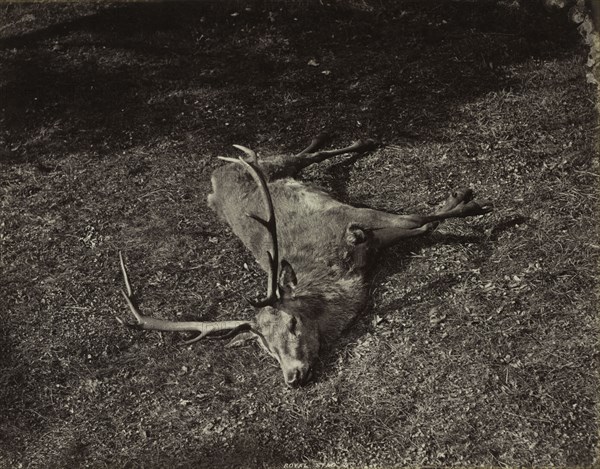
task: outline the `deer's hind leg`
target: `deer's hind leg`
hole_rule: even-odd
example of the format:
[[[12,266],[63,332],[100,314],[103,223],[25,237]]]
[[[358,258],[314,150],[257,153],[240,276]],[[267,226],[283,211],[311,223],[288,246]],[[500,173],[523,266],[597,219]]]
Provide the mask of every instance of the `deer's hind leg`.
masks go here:
[[[473,200],[474,195],[472,189],[462,189],[451,194],[442,207],[431,215],[393,215],[378,211],[381,215],[376,219],[379,226],[371,225],[375,244],[380,250],[398,243],[403,239],[425,235],[433,231],[442,220],[450,218],[461,218],[489,213],[493,208],[492,203],[486,200]]]

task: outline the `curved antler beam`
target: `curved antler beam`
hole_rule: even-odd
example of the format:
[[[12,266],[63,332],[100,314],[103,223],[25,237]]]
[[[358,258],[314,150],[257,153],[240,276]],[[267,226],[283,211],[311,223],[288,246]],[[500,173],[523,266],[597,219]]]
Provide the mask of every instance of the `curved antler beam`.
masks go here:
[[[128,305],[130,310],[136,321],[135,323],[129,323],[118,317],[117,318],[118,322],[127,327],[135,329],[160,331],[169,332],[198,332],[199,335],[190,340],[185,342],[187,344],[195,342],[215,333],[222,332],[227,332],[216,337],[225,339],[244,331],[252,330],[255,323],[248,321],[219,321],[215,322],[193,321],[172,321],[143,316],[139,311],[136,305],[128,275],[121,252],[119,252],[120,264],[125,286],[121,291]]]
[[[267,184],[265,176],[255,162],[248,162],[240,158],[219,157],[219,159],[240,165],[250,174],[258,186],[260,191],[263,202],[269,212],[266,220],[254,214],[247,214],[247,216],[257,221],[267,229],[271,243],[271,249],[267,252],[269,264],[269,268],[268,289],[266,298],[260,301],[250,301],[251,305],[258,308],[273,305],[278,299],[277,295],[278,291],[277,285],[279,265],[279,257],[277,233],[276,221],[273,203]],[[238,145],[233,146],[256,158],[256,154],[253,151]]]

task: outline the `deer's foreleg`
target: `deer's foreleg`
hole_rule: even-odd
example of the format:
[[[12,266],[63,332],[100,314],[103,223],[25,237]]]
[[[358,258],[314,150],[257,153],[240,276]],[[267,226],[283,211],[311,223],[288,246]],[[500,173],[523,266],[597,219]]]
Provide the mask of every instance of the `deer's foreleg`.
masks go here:
[[[484,200],[473,200],[473,192],[469,189],[464,189],[455,192],[448,198],[443,206],[431,215],[396,215],[386,214],[378,219],[379,226],[372,226],[375,244],[379,248],[385,248],[395,244],[406,238],[421,236],[429,233],[435,229],[441,221],[450,218],[461,218],[489,213],[493,208],[491,202]]]
[[[346,153],[361,153],[375,148],[375,143],[372,139],[364,141],[360,140],[347,147],[332,150],[318,151],[328,140],[327,134],[320,134],[311,141],[310,145],[298,154],[290,156],[279,156],[272,158],[268,161],[261,162],[261,167],[267,175],[269,180],[279,179],[285,177],[294,177],[304,168],[312,164],[321,162],[334,156]]]
[[[347,153],[361,153],[373,149],[376,143],[372,140],[358,140],[351,145],[343,148],[331,150],[318,151],[313,153],[307,152],[302,152],[294,157],[294,165],[299,170],[312,164],[321,162],[331,157]],[[312,141],[315,142],[316,139]]]

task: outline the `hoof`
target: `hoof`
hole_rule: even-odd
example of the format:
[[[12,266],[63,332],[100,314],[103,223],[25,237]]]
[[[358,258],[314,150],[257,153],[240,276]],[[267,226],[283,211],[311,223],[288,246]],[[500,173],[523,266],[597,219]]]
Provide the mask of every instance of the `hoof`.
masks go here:
[[[458,203],[465,202],[463,203],[469,202],[473,199],[474,195],[472,189],[468,188],[464,188],[456,191],[451,194],[450,198]]]
[[[441,211],[447,211],[451,210],[455,208],[461,204],[469,202],[473,199],[474,195],[472,189],[468,188],[464,188],[455,191],[448,197]]]
[[[361,151],[369,151],[373,150],[377,147],[377,143],[375,140],[371,139],[363,140],[362,139],[357,142],[362,146]]]
[[[473,216],[486,214],[493,211],[493,203],[488,200],[473,200],[466,203],[463,208],[465,216]]]

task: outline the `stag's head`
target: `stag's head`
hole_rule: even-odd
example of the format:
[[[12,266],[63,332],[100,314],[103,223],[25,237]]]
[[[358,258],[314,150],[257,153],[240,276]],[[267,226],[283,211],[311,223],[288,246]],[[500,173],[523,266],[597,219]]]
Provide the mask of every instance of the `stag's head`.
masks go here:
[[[257,337],[260,345],[265,351],[279,362],[285,382],[288,386],[293,387],[304,384],[311,378],[313,365],[318,356],[319,348],[319,331],[315,321],[285,311],[276,307],[264,307],[258,312],[255,322],[254,333]]]
[[[315,311],[309,301],[294,297],[294,292],[297,282],[297,278],[292,266],[285,260],[279,260],[276,220],[272,201],[265,178],[257,164],[254,152],[244,147],[235,146],[250,155],[249,161],[221,157],[221,159],[243,166],[259,186],[261,195],[268,214],[265,219],[255,214],[247,214],[267,230],[271,248],[267,252],[269,268],[268,291],[265,299],[251,303],[257,310],[254,321],[229,321],[209,322],[197,321],[177,322],[158,319],[141,315],[137,308],[123,260],[120,255],[121,266],[126,288],[123,293],[136,322],[130,325],[118,318],[119,322],[133,328],[166,331],[198,331],[198,335],[186,343],[191,343],[208,336],[223,338],[230,338],[242,333],[257,338],[262,348],[279,362],[287,385],[293,387],[303,384],[311,377],[312,367],[318,357],[320,341],[318,322],[315,316],[306,315],[304,311]]]

